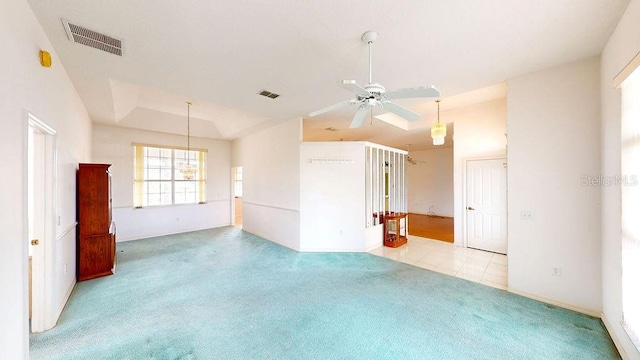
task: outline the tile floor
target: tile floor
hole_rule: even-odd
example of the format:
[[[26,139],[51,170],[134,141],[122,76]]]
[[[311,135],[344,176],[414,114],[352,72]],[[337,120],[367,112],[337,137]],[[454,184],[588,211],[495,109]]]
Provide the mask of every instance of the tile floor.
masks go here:
[[[372,250],[369,253],[434,271],[454,276],[505,290],[507,289],[507,256],[500,254],[458,246],[451,243],[408,235],[408,243],[398,248],[391,248],[383,246]]]

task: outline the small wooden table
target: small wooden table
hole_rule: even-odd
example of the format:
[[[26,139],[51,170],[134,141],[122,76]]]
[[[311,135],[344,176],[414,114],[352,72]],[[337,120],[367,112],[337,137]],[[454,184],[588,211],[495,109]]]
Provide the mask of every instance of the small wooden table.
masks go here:
[[[406,213],[392,213],[384,215],[384,219],[383,236],[384,236],[383,245],[389,247],[398,247],[407,243],[407,223],[406,219],[407,215]]]

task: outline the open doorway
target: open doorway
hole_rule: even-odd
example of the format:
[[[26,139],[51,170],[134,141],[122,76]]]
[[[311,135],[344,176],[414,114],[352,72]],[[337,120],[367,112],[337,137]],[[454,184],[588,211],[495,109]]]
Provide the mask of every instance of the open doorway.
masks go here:
[[[238,227],[242,227],[242,200],[243,188],[242,179],[243,181],[242,167],[240,166],[232,169],[233,173],[233,199],[234,199],[232,216],[233,214],[233,224]]]
[[[52,278],[53,248],[55,233],[55,158],[56,144],[55,130],[32,114],[28,114],[28,121],[28,226],[28,266],[29,306],[30,326],[32,332],[39,332],[49,329],[55,325],[54,316],[51,306],[52,300]]]
[[[407,161],[407,169],[409,212],[408,218],[410,235],[452,243],[454,242],[454,155],[452,141],[448,141],[444,146],[415,146],[409,150]]]

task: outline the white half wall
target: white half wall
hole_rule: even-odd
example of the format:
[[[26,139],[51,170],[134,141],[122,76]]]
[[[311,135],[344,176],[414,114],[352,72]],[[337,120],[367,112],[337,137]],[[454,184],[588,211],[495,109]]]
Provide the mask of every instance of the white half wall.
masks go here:
[[[510,290],[597,314],[601,312],[602,304],[600,230],[600,191],[597,187],[583,185],[583,176],[598,176],[600,172],[600,59],[596,57],[522,76],[508,80],[508,208],[509,218],[508,281]],[[523,220],[520,216],[522,211],[531,212],[531,219]],[[561,276],[551,276],[555,267],[560,268]]]
[[[53,253],[51,281],[51,303],[44,305],[55,312],[64,305],[68,293],[75,283],[75,261],[68,262],[75,258],[75,175],[77,163],[90,160],[91,123],[84,107],[66,72],[27,2],[23,0],[2,0],[0,4],[0,42],[5,50],[0,58],[0,117],[3,126],[0,132],[0,161],[5,169],[11,169],[11,176],[0,176],[0,225],[3,231],[0,241],[0,309],[0,354],[5,359],[29,359],[27,248],[28,235],[27,214],[27,112],[32,113],[57,131],[56,203],[55,215],[60,219],[56,225],[55,244],[45,244]],[[45,68],[39,64],[38,52],[41,48],[52,54],[53,67]],[[64,271],[64,263],[69,263],[68,270]]]
[[[506,157],[506,152],[507,100],[503,98],[490,101],[448,111],[442,112],[440,117],[445,121],[454,123],[453,165],[454,207],[454,242],[458,245],[464,245],[464,218],[466,214],[465,210],[466,205],[464,197],[465,191],[465,160],[492,157]]]
[[[454,166],[453,151],[453,146],[425,150],[415,151],[410,151],[409,155],[412,159],[416,160],[417,164],[407,164],[407,172],[408,210],[411,213],[428,214],[430,209],[437,215],[452,217],[454,216],[454,185],[453,170]]]
[[[215,200],[202,204],[194,204],[143,208],[137,209],[130,207],[113,208],[113,219],[116,224],[117,230],[116,238],[118,242],[140,239],[212,228],[230,225],[230,200]]]
[[[93,162],[112,164],[112,182],[113,218],[117,228],[117,242],[229,225],[231,224],[231,145],[230,141],[191,137],[191,147],[196,148],[207,149],[207,203],[151,207],[137,209],[133,208],[134,156],[132,142],[153,145],[185,147],[187,138],[183,136],[156,132],[99,125],[93,125]]]
[[[640,52],[640,1],[631,1],[626,11],[608,42],[601,56],[601,156],[602,176],[613,177],[622,175],[621,170],[621,91],[613,87],[613,79],[635,55]],[[635,347],[620,324],[622,320],[621,249],[621,190],[619,186],[602,186],[600,190],[602,205],[601,210],[602,230],[602,303],[603,319],[624,359],[640,360],[640,353]]]
[[[290,248],[300,250],[300,144],[302,137],[302,119],[297,118],[233,141],[231,161],[234,167],[243,166],[243,230]]]
[[[306,142],[300,145],[300,204],[301,251],[367,251],[365,227],[365,142]],[[312,162],[311,159],[325,159],[344,160],[341,162]],[[382,245],[382,237],[380,237],[377,246]]]

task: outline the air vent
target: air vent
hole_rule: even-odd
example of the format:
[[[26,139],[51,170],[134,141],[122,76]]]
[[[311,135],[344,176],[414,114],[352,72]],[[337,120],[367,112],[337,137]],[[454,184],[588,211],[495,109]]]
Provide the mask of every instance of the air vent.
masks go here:
[[[119,56],[123,56],[122,40],[106,35],[97,32],[71,23],[64,19],[62,19],[67,35],[70,41],[81,44]]]
[[[275,99],[281,95],[265,90],[261,90],[258,94],[272,99]]]

